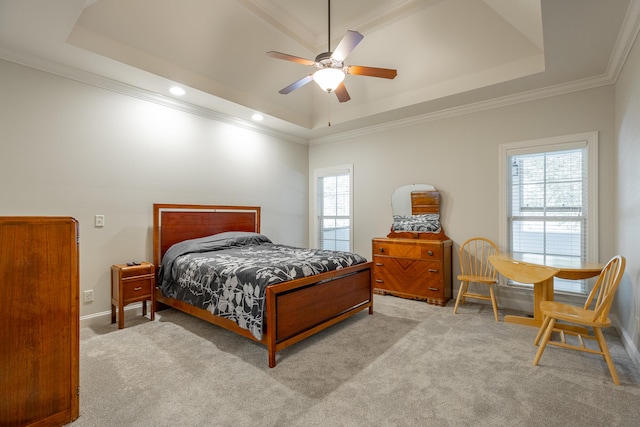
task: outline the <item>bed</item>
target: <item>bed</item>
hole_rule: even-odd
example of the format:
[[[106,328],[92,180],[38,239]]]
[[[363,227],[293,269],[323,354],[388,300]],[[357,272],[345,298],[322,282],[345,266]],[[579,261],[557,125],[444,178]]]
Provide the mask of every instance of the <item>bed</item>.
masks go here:
[[[164,295],[162,289],[165,271],[161,271],[162,261],[165,254],[188,241],[199,241],[221,233],[245,234],[249,236],[260,233],[260,206],[231,206],[176,204],[153,204],[153,259],[157,269],[158,285],[156,289],[156,310],[168,306],[187,313],[261,343],[267,347],[269,368],[276,367],[276,353],[365,309],[373,314],[372,262],[364,262],[321,273],[269,285],[264,290],[264,322],[260,335],[226,317],[214,314],[212,310],[198,307],[178,297]]]

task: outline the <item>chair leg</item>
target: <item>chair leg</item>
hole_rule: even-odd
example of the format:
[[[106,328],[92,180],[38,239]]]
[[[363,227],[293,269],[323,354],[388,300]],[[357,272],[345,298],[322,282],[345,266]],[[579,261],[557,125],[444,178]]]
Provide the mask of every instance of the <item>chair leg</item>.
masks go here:
[[[553,329],[555,325],[555,319],[550,317],[548,321],[547,320],[548,325],[546,329],[540,345],[534,359],[533,364],[535,366],[537,366],[540,359],[551,336]]]
[[[466,302],[466,296],[468,292],[468,287],[469,289],[470,282],[464,282],[463,290],[460,301],[463,304],[467,303]]]
[[[496,322],[499,322],[498,311],[497,303],[494,291],[494,287],[492,283],[489,287],[492,305],[493,307],[494,315]]]
[[[541,338],[543,334],[547,327],[550,320],[550,317],[546,316],[544,316],[542,325],[541,326],[534,341],[534,345],[538,345]]]
[[[615,385],[620,385],[619,379],[616,372],[615,366],[612,359],[610,354],[603,334],[600,328],[594,327],[593,329],[598,343],[604,359],[607,364],[612,378]]]
[[[460,285],[454,308],[454,312],[452,313],[456,314],[460,302],[463,294],[466,292],[465,285],[468,286],[468,282],[461,282]]]

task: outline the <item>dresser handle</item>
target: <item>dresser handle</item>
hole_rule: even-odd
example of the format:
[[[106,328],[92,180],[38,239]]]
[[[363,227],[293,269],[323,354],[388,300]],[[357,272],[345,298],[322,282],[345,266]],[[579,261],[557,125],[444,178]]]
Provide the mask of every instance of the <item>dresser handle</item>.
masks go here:
[[[380,247],[379,250],[379,252],[384,253],[384,248]]]
[[[433,251],[430,250],[427,252],[429,256],[433,256]]]
[[[379,283],[384,283],[384,280],[380,279],[376,279],[376,282]]]
[[[374,265],[379,266],[384,266],[384,264],[382,263],[377,263]]]
[[[428,287],[430,288],[427,288],[431,291],[439,291],[439,288]]]
[[[134,288],[134,291],[138,291],[142,290],[142,287],[141,286],[139,287]]]
[[[440,271],[436,269],[429,269],[428,271],[431,273],[437,273]]]

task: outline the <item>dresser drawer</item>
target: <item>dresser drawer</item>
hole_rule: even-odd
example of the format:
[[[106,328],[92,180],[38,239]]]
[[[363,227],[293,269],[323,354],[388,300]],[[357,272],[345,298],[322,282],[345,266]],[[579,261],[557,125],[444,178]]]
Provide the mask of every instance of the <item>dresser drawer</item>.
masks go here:
[[[438,262],[431,262],[419,260],[374,256],[374,287],[383,289],[426,297],[427,293],[429,287],[442,289],[442,281],[441,264]]]
[[[373,255],[382,255],[401,258],[441,260],[443,255],[442,245],[438,244],[420,245],[415,245],[379,242],[374,241],[373,246]]]
[[[437,261],[426,261],[417,259],[397,258],[381,256],[374,256],[374,274],[393,275],[409,278],[420,277],[436,277],[441,276],[442,264]]]
[[[426,286],[424,292],[425,297],[429,300],[441,300],[445,298],[445,293],[446,293],[442,279],[438,277],[438,280],[427,280]]]

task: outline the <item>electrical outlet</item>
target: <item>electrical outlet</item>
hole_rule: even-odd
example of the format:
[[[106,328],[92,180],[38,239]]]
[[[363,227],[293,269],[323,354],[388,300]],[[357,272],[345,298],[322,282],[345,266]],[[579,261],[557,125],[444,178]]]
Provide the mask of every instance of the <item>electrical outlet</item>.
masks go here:
[[[83,292],[84,303],[93,302],[93,290],[87,290]]]
[[[105,219],[104,215],[95,215],[95,227],[104,227],[105,225]]]

